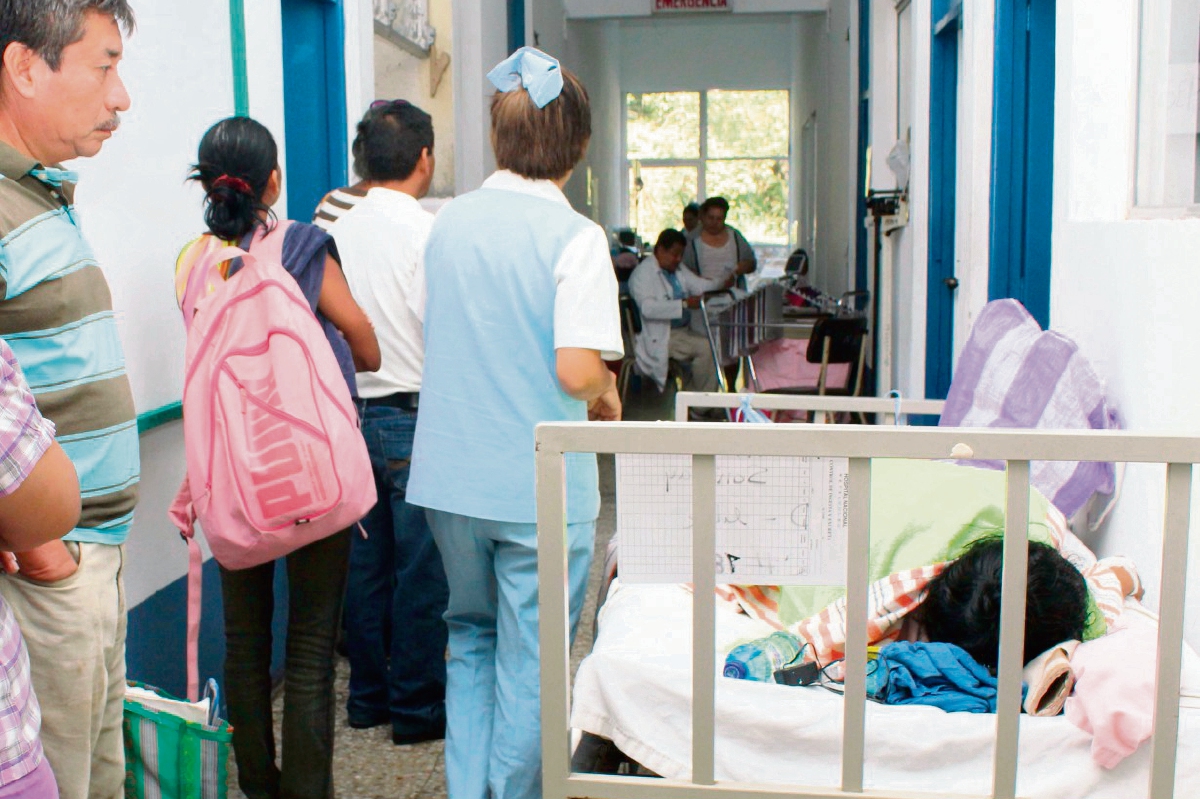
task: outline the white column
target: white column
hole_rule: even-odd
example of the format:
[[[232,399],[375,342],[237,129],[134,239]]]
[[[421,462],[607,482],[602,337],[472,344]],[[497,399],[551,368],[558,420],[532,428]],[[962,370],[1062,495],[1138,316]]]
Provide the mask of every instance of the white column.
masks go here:
[[[486,79],[486,73],[507,54],[507,10],[505,0],[453,0],[452,10],[455,29],[452,44],[452,63],[455,103],[455,192],[460,194],[477,188],[494,169],[495,163],[489,140],[490,119],[489,114],[490,102],[494,89]]]
[[[955,304],[954,342],[957,350],[966,342],[976,315],[987,302],[989,277],[991,192],[994,23],[994,3],[963,3],[959,74],[959,110],[958,127],[959,147],[956,220],[955,273],[960,282]]]
[[[603,140],[612,143],[611,151],[600,154],[598,171],[601,177],[601,223],[607,227],[623,226],[627,218],[626,208],[628,195],[625,183],[624,128],[622,121],[624,102],[621,85],[620,62],[620,21],[607,20],[602,23],[600,32],[602,53],[600,99],[593,116],[593,140],[597,138],[597,128],[604,131]]]
[[[346,0],[344,11],[345,41],[345,77],[347,132],[347,143],[353,142],[358,121],[369,105],[375,98],[374,75],[374,27],[373,6],[370,0]],[[358,179],[353,174],[353,160],[347,147],[349,161],[348,170],[351,183]]]

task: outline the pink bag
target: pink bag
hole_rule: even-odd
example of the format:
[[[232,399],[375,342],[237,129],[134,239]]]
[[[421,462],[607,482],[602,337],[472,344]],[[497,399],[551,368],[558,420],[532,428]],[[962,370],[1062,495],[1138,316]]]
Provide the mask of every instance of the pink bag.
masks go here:
[[[243,569],[266,563],[356,524],[377,502],[371,465],[351,396],[325,334],[295,280],[280,264],[286,222],[252,244],[250,254],[235,247],[211,248],[192,267],[182,305],[188,330],[183,408],[187,473],[169,514],[190,547],[188,665],[189,699],[199,690],[195,647],[198,639],[201,553],[193,537],[193,522],[199,521],[214,557],[226,569]],[[234,257],[243,258],[243,268],[223,281],[218,266]]]

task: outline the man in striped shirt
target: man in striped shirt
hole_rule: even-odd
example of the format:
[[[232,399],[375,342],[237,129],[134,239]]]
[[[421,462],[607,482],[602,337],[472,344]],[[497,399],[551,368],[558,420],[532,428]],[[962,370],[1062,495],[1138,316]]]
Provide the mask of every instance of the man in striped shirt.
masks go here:
[[[132,522],[140,470],[136,415],[107,282],[79,228],[73,204],[75,175],[56,166],[60,161],[95,155],[118,126],[118,113],[129,108],[129,97],[116,70],[122,54],[122,32],[131,30],[134,18],[126,0],[27,0],[0,3],[0,335],[12,348],[43,414],[57,426],[57,440],[76,467],[83,499],[79,523],[66,538],[18,554],[19,573],[0,577],[0,591],[22,628],[29,653],[33,684],[43,710],[42,739],[63,799],[115,799],[123,795],[124,753],[121,727],[125,674],[124,542]]]
[[[316,210],[312,222],[316,226],[328,232],[336,221],[343,216],[365,198],[373,182],[364,180],[352,185],[332,190],[323,197]]]

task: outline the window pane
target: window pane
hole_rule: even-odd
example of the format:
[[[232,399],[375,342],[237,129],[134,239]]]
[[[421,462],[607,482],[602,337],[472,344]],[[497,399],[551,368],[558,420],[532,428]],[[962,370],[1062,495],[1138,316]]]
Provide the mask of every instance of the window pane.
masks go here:
[[[699,158],[700,129],[699,116],[700,97],[698,93],[676,92],[672,93],[627,94],[627,155],[630,160],[643,159],[668,159]]]
[[[1180,207],[1200,203],[1200,123],[1200,0],[1168,0],[1160,3],[1144,3],[1142,13],[1141,67],[1139,94],[1137,200],[1138,205]]]
[[[638,191],[638,179],[635,169],[631,164],[630,171],[630,224],[644,240],[652,243],[661,231],[667,228],[681,228],[682,208],[697,196],[698,172],[697,167],[642,167],[640,171],[641,189]]]
[[[789,152],[789,93],[784,90],[766,91],[709,91],[708,96],[707,124],[707,155],[712,158],[773,157],[787,156]]]
[[[736,228],[752,243],[785,245],[789,244],[788,227],[788,162],[783,159],[759,159],[755,160],[709,161],[706,165],[706,191],[711,196],[723,196],[730,202],[730,208],[726,223]]]

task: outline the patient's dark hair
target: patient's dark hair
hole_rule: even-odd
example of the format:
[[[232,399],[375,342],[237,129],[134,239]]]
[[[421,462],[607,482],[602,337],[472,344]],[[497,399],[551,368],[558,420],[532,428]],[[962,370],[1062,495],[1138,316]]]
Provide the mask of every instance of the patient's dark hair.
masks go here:
[[[1003,554],[1003,538],[989,535],[968,545],[961,556],[930,582],[925,600],[914,614],[929,640],[957,644],[982,665],[994,670],[998,662]],[[1069,640],[1081,640],[1088,615],[1087,588],[1082,574],[1050,545],[1031,541],[1028,545],[1028,573],[1023,664],[1028,662],[1057,644]]]
[[[655,244],[654,249],[660,249],[669,250],[673,247],[678,246],[686,247],[687,239],[685,235],[678,230],[671,228],[662,230]]]

